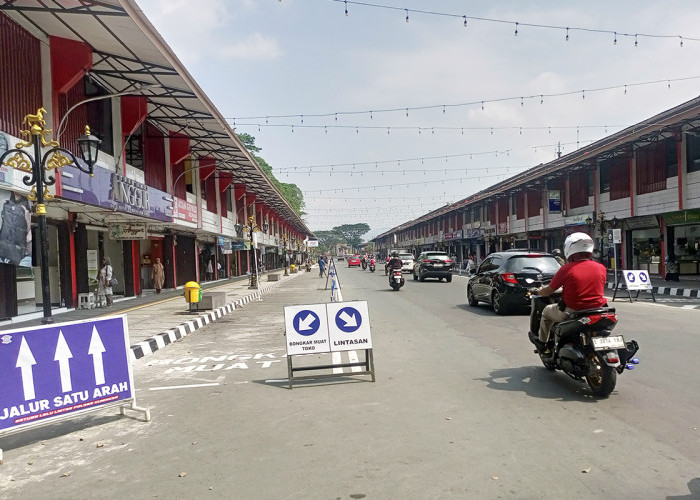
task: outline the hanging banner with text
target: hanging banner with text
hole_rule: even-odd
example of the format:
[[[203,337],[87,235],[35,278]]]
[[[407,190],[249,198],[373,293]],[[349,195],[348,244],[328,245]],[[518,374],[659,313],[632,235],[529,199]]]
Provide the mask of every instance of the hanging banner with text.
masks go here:
[[[122,315],[100,319],[0,332],[0,430],[0,434],[26,427],[44,424],[56,419],[97,409],[108,404],[125,403],[134,399],[133,377],[130,363],[128,331],[126,316]]]

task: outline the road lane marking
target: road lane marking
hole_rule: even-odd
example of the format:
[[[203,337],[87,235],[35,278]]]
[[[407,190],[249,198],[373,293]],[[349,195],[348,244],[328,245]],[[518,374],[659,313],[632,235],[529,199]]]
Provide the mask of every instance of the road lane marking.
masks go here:
[[[348,351],[348,353],[349,359],[351,363],[359,363],[359,359],[357,351]],[[362,367],[360,366],[355,366],[351,367],[351,372],[360,372],[362,371]]]
[[[205,383],[201,384],[187,385],[169,386],[149,388],[150,391],[168,390],[173,389],[177,389],[196,388],[205,387],[218,386],[221,384],[217,382],[215,383]]]
[[[342,362],[341,352],[335,351],[336,352],[332,352],[332,362],[334,365],[339,364]],[[342,374],[343,372],[343,368],[339,367],[340,368],[333,368],[333,374]]]

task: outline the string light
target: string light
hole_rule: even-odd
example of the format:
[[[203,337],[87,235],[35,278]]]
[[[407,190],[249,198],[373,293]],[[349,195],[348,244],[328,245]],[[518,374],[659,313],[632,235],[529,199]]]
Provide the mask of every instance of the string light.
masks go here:
[[[469,16],[465,14],[456,14],[443,12],[423,10],[419,10],[362,1],[348,0],[331,0],[335,2],[343,2],[345,6],[345,15],[348,16],[348,4],[351,4],[362,7],[389,10],[403,10],[406,14],[406,23],[409,18],[409,13],[434,16],[444,18],[455,18],[462,19],[465,27],[467,26],[467,20],[487,23],[515,25],[516,28],[514,34],[518,35],[518,28],[520,25],[536,29],[553,30],[566,30],[566,35],[565,40],[569,42],[569,31],[576,31],[600,34],[613,34],[616,40],[618,35],[631,38],[644,37],[654,39],[666,39],[681,38],[686,41],[690,41],[699,42],[700,38],[683,36],[684,35],[668,35],[648,33],[643,34],[635,33],[637,34],[614,31],[609,29],[577,27],[536,23],[523,23],[510,19],[489,18],[485,17]]]
[[[371,119],[373,119],[373,115],[379,113],[387,113],[404,112],[408,114],[409,110],[417,111],[424,110],[473,106],[480,104],[482,111],[485,109],[485,103],[494,103],[505,102],[524,99],[534,99],[538,98],[542,101],[544,96],[549,98],[560,97],[564,97],[578,94],[581,90],[572,90],[555,93],[546,93],[523,96],[518,96],[489,99],[481,99],[468,102],[448,104],[441,104],[422,106],[403,106],[399,108],[392,108],[344,112],[322,113],[318,114],[304,113],[304,118],[321,118],[334,116],[337,122],[338,115],[356,115],[369,114]],[[670,81],[675,82],[694,80],[700,79],[700,75],[690,76],[671,79],[664,78],[664,79],[632,83],[621,85],[611,85],[586,90],[590,93],[595,93],[608,91],[630,87],[639,87],[660,84],[665,84]],[[238,117],[228,118],[228,120],[234,120],[239,121],[244,120],[265,119],[267,124],[270,118],[296,118],[300,116],[298,113],[291,115],[277,115]]]

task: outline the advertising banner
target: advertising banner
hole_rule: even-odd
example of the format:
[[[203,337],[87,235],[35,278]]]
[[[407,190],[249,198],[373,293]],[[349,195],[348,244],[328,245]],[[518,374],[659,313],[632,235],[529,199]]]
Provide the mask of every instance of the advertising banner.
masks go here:
[[[227,255],[232,253],[232,241],[230,238],[226,238],[222,236],[218,236],[217,241],[221,254]]]
[[[183,220],[194,223],[198,222],[198,211],[196,205],[188,202],[186,200],[174,197],[175,203],[175,208],[174,217]]]
[[[116,404],[134,399],[133,379],[129,354],[129,343],[126,316],[121,315],[101,319],[67,323],[0,332],[0,434],[24,427],[46,423],[57,418],[89,411],[108,404]]]
[[[557,190],[549,191],[548,190],[549,210],[550,213],[554,213],[561,212],[561,191]]]
[[[0,190],[0,263],[6,263],[24,267],[32,267],[32,262],[31,208],[29,202],[25,196],[10,191]]]

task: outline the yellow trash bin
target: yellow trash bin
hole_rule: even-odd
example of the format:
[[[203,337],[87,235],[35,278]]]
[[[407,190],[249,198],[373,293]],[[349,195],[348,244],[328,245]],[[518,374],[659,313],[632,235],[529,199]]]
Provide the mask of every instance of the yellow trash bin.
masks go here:
[[[184,291],[184,297],[187,303],[198,303],[201,299],[202,293],[200,285],[197,282],[191,281],[185,284]]]

